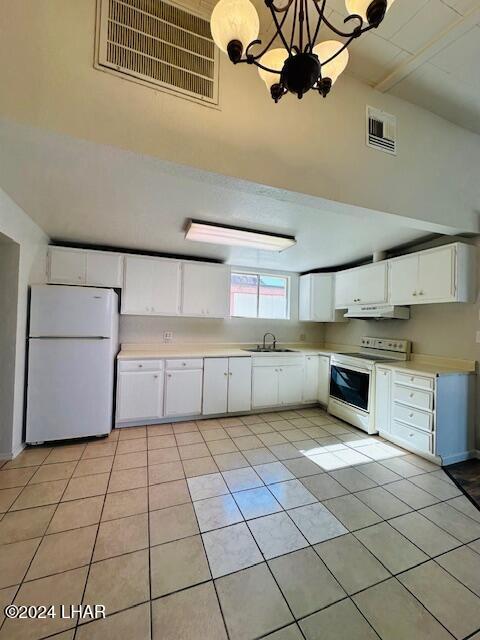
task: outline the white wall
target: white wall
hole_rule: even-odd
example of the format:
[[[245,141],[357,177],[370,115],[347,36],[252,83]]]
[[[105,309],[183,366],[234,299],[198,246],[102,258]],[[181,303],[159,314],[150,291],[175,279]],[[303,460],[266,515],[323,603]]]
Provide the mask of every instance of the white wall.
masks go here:
[[[170,331],[174,333],[173,343],[261,343],[263,336],[266,332],[273,332],[279,342],[288,343],[295,343],[300,341],[303,333],[307,343],[322,343],[324,339],[324,327],[320,324],[298,322],[298,274],[288,273],[290,280],[291,295],[290,300],[290,320],[251,319],[245,318],[233,318],[224,320],[203,318],[172,318],[137,316],[120,316],[120,343],[136,343],[153,344],[163,342],[163,331]],[[269,270],[268,273],[286,275],[282,272]],[[242,268],[242,272],[255,272],[250,269]]]
[[[256,72],[250,65],[233,66],[223,56],[220,76],[221,110],[208,108],[93,69],[96,0],[18,0],[2,4],[2,22],[12,27],[3,30],[0,42],[0,59],[15,59],[15,64],[3,65],[0,98],[0,116],[97,142],[103,143],[259,183],[327,199],[465,230],[478,231],[480,137],[396,97],[378,93],[366,85],[346,75],[339,80],[327,100],[309,93],[301,103],[291,95],[274,106]],[[365,111],[366,103],[398,115],[398,158],[368,149],[365,144]]]
[[[0,455],[9,451],[11,446],[12,430],[14,415],[15,372],[17,320],[18,283],[20,254],[20,249],[19,245],[0,234],[0,360],[1,364],[0,381]]]
[[[45,270],[46,250],[48,239],[41,229],[0,189],[0,232],[19,245],[18,299],[17,308],[17,322],[15,356],[15,378],[13,420],[10,436],[6,436],[7,449],[0,451],[0,456],[15,454],[20,449],[23,438],[25,364],[27,330],[28,290],[29,284],[45,282]]]

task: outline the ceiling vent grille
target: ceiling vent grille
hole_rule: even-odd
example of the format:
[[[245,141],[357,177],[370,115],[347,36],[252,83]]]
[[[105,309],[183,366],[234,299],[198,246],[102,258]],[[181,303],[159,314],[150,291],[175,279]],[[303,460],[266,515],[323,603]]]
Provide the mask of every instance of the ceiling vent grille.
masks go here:
[[[213,104],[218,104],[218,51],[212,39],[209,21],[162,0],[99,0],[97,32],[97,64],[122,76]]]
[[[368,147],[393,155],[397,155],[397,118],[393,115],[387,113],[369,106],[367,106],[367,111],[366,142]]]

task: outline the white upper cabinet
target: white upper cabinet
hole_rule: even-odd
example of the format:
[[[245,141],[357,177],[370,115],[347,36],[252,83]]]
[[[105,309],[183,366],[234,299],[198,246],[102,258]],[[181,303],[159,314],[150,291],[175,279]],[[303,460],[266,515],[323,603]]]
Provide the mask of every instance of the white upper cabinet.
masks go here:
[[[392,304],[410,304],[414,302],[417,294],[418,268],[418,258],[416,254],[409,255],[389,261],[389,288],[390,294],[389,299]]]
[[[121,288],[123,285],[123,255],[106,252],[87,252],[86,257],[86,284],[89,286],[96,286],[116,288]]]
[[[124,286],[121,313],[129,315],[161,315],[174,316],[180,314],[181,265],[180,261],[157,258],[126,256],[125,261]]]
[[[379,262],[373,264],[343,271],[337,273],[335,282],[336,296],[336,308],[346,308],[354,305],[377,304],[387,303],[388,293],[387,262]]]
[[[342,320],[342,314],[335,309],[335,274],[324,273],[326,274],[310,274],[299,277],[299,320],[309,322],[333,322]]]
[[[48,282],[54,284],[69,284],[116,288],[122,288],[123,270],[123,255],[112,252],[91,251],[80,249],[57,247],[49,247]]]
[[[391,304],[405,304],[409,305],[444,302],[475,302],[475,273],[476,247],[457,243],[424,251],[393,259],[389,261],[389,278],[390,300]]]
[[[182,315],[216,318],[224,318],[229,316],[230,276],[230,268],[225,265],[203,263],[185,262],[183,268]]]
[[[86,252],[78,250],[61,247],[49,247],[48,256],[48,282],[55,284],[66,284],[85,285],[86,281]]]

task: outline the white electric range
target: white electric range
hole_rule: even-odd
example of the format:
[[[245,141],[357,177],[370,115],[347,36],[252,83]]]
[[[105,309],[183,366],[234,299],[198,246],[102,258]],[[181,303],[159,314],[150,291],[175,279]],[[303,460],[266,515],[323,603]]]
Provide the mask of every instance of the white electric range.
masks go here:
[[[361,341],[361,348],[358,352],[350,353],[334,353],[331,360],[330,393],[328,407],[329,413],[371,434],[377,433],[375,426],[374,408],[375,404],[375,364],[400,360],[404,361],[409,359],[412,344],[407,340],[363,337]]]

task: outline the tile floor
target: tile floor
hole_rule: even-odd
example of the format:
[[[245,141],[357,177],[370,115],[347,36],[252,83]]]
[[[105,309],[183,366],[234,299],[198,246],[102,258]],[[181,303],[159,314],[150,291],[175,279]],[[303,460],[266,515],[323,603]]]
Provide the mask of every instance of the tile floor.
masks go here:
[[[370,437],[314,408],[296,411],[117,430],[104,440],[26,450],[16,460],[0,464],[0,640],[31,640],[53,636],[61,640],[132,639],[139,640],[250,640],[267,637],[273,640],[405,640],[480,639],[480,514],[440,468],[375,437]],[[8,604],[105,604],[108,619],[85,623],[76,619],[4,620],[3,608]]]

